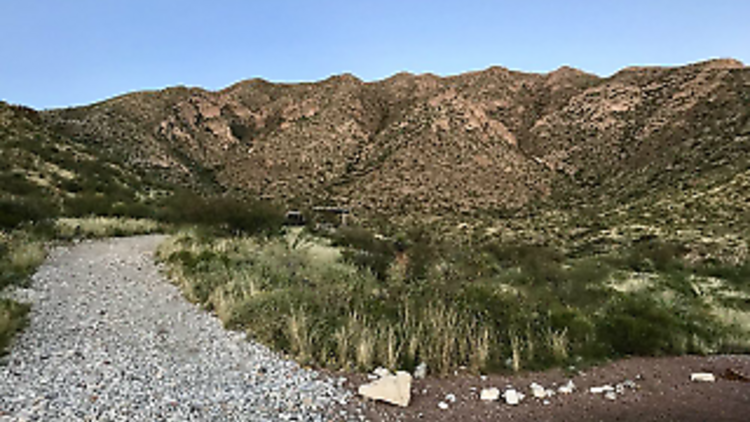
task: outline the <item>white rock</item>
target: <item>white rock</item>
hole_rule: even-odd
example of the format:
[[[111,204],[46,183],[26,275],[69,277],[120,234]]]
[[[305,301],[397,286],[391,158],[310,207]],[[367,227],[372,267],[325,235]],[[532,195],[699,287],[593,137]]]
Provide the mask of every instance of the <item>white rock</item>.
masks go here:
[[[690,377],[691,381],[696,382],[715,382],[715,378],[714,374],[710,373],[692,373]]]
[[[493,387],[491,388],[482,389],[482,390],[480,394],[480,399],[484,401],[496,401],[499,399],[500,395],[500,390],[497,388]]]
[[[616,400],[617,396],[617,394],[616,393],[612,391],[609,391],[604,394],[604,397],[609,400]]]
[[[456,398],[455,394],[450,393],[445,396],[445,399],[447,402],[454,403],[456,402]]]
[[[572,380],[570,380],[565,384],[563,385],[558,388],[558,393],[565,394],[570,394],[576,389],[575,385]]]
[[[615,390],[613,386],[609,385],[605,385],[603,386],[596,387],[592,387],[588,390],[593,394],[600,394],[610,392],[614,392]]]
[[[373,375],[378,376],[376,377],[382,378],[393,374],[387,369],[382,367],[378,367],[373,371]]]
[[[514,389],[510,389],[505,391],[503,395],[505,400],[507,404],[512,405],[517,405],[525,398],[524,394]]]
[[[399,371],[394,375],[386,375],[377,380],[359,387],[358,393],[364,397],[375,400],[379,400],[404,407],[408,406],[410,401],[412,376],[407,372]]]
[[[531,392],[534,397],[539,399],[543,399],[547,397],[546,391],[544,387],[534,382],[530,386]]]
[[[441,402],[438,403],[438,407],[442,410],[446,410],[449,409],[449,405],[446,403],[441,401]]]
[[[415,369],[414,374],[414,378],[419,379],[423,379],[427,376],[427,372],[428,368],[426,363],[422,362]]]

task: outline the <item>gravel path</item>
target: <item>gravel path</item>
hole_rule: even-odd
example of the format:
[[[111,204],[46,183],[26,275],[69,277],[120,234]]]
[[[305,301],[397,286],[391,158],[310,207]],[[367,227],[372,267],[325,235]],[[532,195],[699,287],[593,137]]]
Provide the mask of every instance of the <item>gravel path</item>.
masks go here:
[[[153,262],[153,252],[163,236],[144,236],[81,243],[75,246],[56,248],[35,276],[31,289],[15,291],[14,296],[34,303],[30,323],[0,367],[0,421],[262,421],[285,420],[323,421],[343,418],[339,405],[347,401],[350,394],[339,385],[345,381],[329,379],[282,358],[260,345],[246,341],[243,335],[223,330],[218,320],[185,301],[176,287],[167,282]]]

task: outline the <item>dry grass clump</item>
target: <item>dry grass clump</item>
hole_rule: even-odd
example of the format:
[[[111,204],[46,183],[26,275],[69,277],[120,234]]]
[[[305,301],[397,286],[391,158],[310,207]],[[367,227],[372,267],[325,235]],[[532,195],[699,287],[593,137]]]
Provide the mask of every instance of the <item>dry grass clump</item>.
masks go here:
[[[154,233],[159,232],[164,230],[164,226],[156,221],[148,219],[138,219],[119,217],[90,217],[86,218],[60,218],[55,221],[54,226],[54,230],[55,236],[62,239],[115,237]]]

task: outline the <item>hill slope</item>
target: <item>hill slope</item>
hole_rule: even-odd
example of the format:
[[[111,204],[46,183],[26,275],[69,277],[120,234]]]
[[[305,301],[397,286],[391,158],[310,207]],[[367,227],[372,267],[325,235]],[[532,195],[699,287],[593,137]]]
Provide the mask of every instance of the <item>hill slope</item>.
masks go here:
[[[685,184],[719,168],[742,167],[749,148],[750,124],[750,70],[733,60],[715,60],[677,68],[628,68],[604,79],[565,67],[547,74],[520,73],[497,67],[450,77],[402,74],[367,84],[350,75],[336,76],[316,83],[276,84],[257,79],[245,81],[215,93],[195,88],[172,88],[161,91],[134,93],[86,107],[42,112],[44,122],[79,141],[124,156],[129,165],[161,174],[166,180],[196,186],[219,186],[293,202],[336,202],[362,211],[373,210],[394,214],[417,211],[433,214],[517,208],[539,199],[601,196],[617,199],[640,196],[650,190]]]

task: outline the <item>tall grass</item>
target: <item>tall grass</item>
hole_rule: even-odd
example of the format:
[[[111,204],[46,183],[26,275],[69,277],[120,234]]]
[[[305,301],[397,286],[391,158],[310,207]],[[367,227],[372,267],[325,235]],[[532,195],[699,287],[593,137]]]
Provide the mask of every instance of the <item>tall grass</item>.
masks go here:
[[[45,251],[41,243],[21,234],[9,235],[0,232],[0,295],[7,286],[16,285],[25,286],[36,269],[45,260]],[[21,304],[9,299],[0,298],[0,355],[6,352],[13,338],[26,324],[27,320],[26,316],[30,308],[28,304]]]
[[[156,221],[148,219],[137,219],[121,217],[88,217],[84,218],[60,218],[55,221],[53,230],[55,237],[62,239],[117,237],[152,233],[164,231],[164,225]]]
[[[653,249],[621,252],[622,258],[569,258],[550,248],[485,244],[467,245],[460,254],[439,244],[421,245],[418,250],[414,239],[401,246],[382,244],[389,240],[351,231],[347,240],[335,236],[332,243],[326,239],[299,235],[268,238],[240,237],[215,238],[196,231],[183,231],[160,247],[159,256],[168,263],[173,278],[191,300],[214,312],[230,327],[246,330],[251,336],[297,358],[301,362],[335,368],[367,370],[379,365],[391,368],[411,368],[424,361],[434,372],[445,374],[461,366],[477,372],[538,368],[586,359],[636,354],[653,355],[718,350],[725,332],[705,302],[691,296],[690,290],[678,285],[687,281],[668,272],[658,273],[652,290],[622,291],[615,288],[618,272],[632,271],[633,261],[625,259],[637,253],[646,260]],[[647,266],[651,270],[688,271],[683,267],[672,265],[670,256],[659,251],[659,264]],[[670,291],[672,300],[660,299],[660,291]]]
[[[38,266],[42,264],[46,256],[46,253],[42,243],[24,236],[15,236],[0,242],[0,290],[12,284],[16,284],[23,285],[27,282]]]

